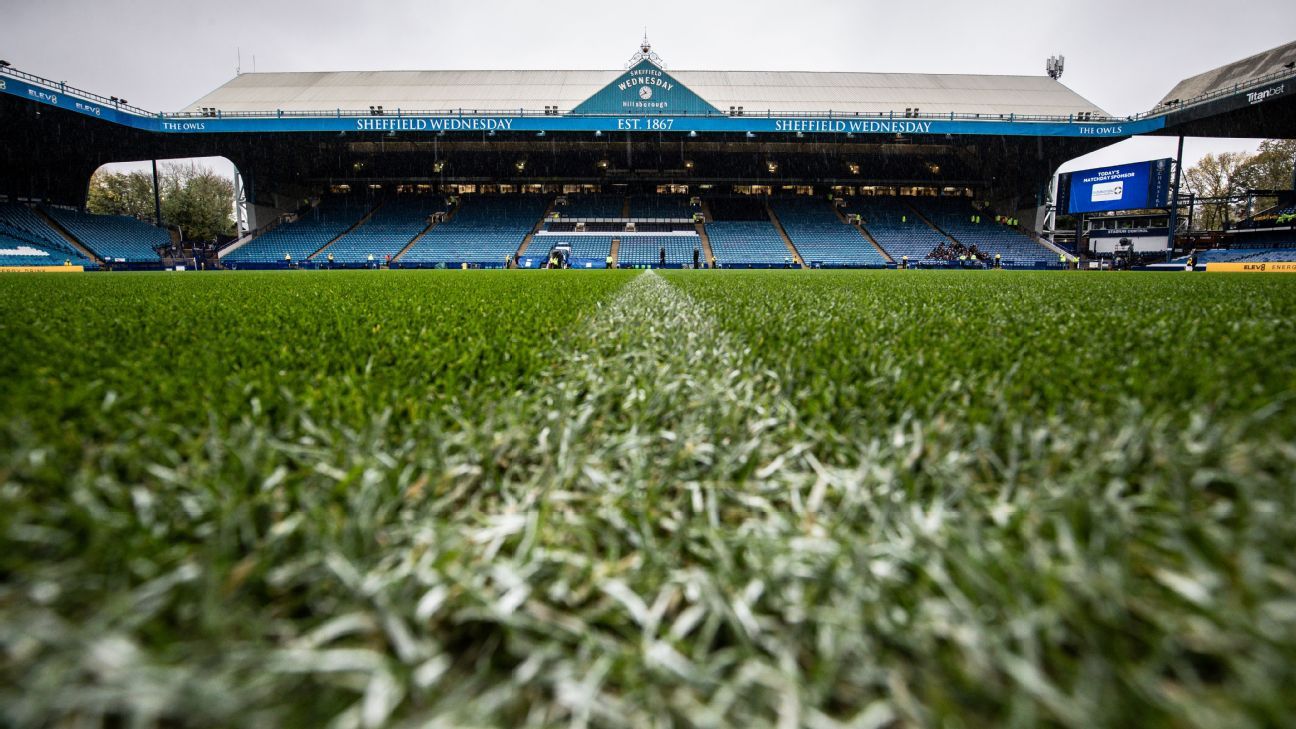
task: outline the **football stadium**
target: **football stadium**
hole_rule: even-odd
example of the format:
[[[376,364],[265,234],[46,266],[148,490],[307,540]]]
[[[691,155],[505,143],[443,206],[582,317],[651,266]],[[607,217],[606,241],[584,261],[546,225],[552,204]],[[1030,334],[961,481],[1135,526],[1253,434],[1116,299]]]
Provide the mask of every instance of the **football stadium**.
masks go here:
[[[674,70],[645,38],[629,58],[608,59],[611,70],[243,72],[178,111],[152,111],[0,61],[0,726],[19,727],[797,727],[1042,726],[1271,727],[1290,723],[1296,702],[1296,275],[1296,186],[1253,188],[1209,200],[1184,188],[1183,137],[1296,139],[1296,41],[1181,80],[1140,114],[1113,116],[1062,83],[1063,59],[1023,75]],[[156,162],[208,157],[233,163],[232,234],[196,241],[164,218]],[[152,218],[96,213],[86,206],[91,178],[105,163],[152,162]],[[1056,174],[1063,163],[1127,138],[1178,137],[1179,156]],[[1190,222],[1214,204],[1243,213],[1203,235]]]

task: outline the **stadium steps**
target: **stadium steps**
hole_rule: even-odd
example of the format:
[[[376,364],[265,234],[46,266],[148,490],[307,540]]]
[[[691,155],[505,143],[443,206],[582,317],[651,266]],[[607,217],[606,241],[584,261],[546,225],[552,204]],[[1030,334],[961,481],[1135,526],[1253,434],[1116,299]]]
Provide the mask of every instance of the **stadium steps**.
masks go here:
[[[535,223],[530,231],[525,235],[520,244],[518,249],[513,258],[512,266],[516,267],[519,260],[523,257],[533,240],[536,234],[542,230],[545,222],[553,212],[556,202],[556,198],[552,198],[544,210],[540,219]]]
[[[705,257],[704,265],[709,268],[714,266],[714,254],[711,248],[709,237],[705,229],[705,225],[700,223],[696,223],[695,228],[700,239],[703,253]]]
[[[37,205],[30,209],[51,229],[68,242],[73,248],[86,258],[102,266],[106,263],[88,248],[44,210]]]
[[[804,260],[785,230],[781,222],[767,201],[763,204],[771,222],[779,234],[782,240],[795,261],[802,268],[806,267]]]
[[[297,220],[295,215],[278,215],[271,222],[259,228],[245,232],[242,236],[227,244],[216,251],[216,264],[220,263],[221,259],[264,235],[274,230],[284,223]]]
[[[963,243],[930,220],[919,208],[908,201],[901,199],[904,205],[911,211],[924,223],[934,231],[951,241],[963,246]]]
[[[860,233],[860,234],[870,242],[888,262],[893,264],[897,262],[889,252],[884,249],[872,234],[863,224],[856,225],[852,224]]]
[[[621,215],[623,219],[630,219],[630,198],[628,194],[624,197]]]
[[[327,242],[322,246],[311,254],[304,260],[313,260],[340,239],[359,228],[369,221],[372,217],[383,205],[386,201],[381,201],[351,226]]]
[[[609,254],[613,262],[614,267],[619,261],[619,250],[621,241],[621,237],[614,237],[611,241]]]
[[[888,262],[894,264],[895,260],[879,243],[869,231],[861,224],[857,225],[849,221],[842,207],[833,204],[832,208],[835,213],[841,222],[857,229],[862,236],[871,243],[883,258]]]
[[[391,258],[391,263],[396,263],[420,240],[432,230],[438,223],[432,222],[427,225],[424,229],[417,234],[396,254]]]
[[[710,207],[706,199],[702,198],[700,202],[705,224],[706,223],[714,222],[715,219],[711,212]]]
[[[1065,256],[1068,261],[1077,261],[1078,257],[1064,250],[1055,244],[1043,238],[1033,231],[1030,231],[1020,227],[1013,229],[1030,238],[1050,252],[1055,256],[1060,255]]]

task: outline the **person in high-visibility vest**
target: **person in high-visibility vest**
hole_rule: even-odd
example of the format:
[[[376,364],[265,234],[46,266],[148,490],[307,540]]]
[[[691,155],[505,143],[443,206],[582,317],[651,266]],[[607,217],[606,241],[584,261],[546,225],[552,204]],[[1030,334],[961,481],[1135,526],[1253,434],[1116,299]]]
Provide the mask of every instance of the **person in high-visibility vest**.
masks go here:
[[[1059,263],[1062,268],[1067,268],[1067,259],[1065,255],[1059,253]]]
[[[901,269],[907,269],[908,267],[909,258],[907,254],[902,256]]]
[[[1001,270],[1002,266],[1001,254],[996,253],[994,257],[994,267]]]
[[[966,266],[967,257],[964,253],[964,255],[960,255],[958,259],[960,263],[961,268]]]
[[[331,269],[334,263],[334,256],[332,252],[329,252],[327,255],[328,268]]]
[[[614,268],[614,264],[613,257],[609,254],[606,258],[606,268],[610,269]]]
[[[367,254],[367,268],[375,268],[374,261],[374,257],[372,253]]]

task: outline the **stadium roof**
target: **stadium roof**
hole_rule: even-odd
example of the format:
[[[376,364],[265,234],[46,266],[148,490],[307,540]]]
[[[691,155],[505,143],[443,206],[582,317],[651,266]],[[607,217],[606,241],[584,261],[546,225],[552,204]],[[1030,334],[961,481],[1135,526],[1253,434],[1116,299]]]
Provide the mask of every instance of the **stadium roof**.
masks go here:
[[[667,70],[667,74],[718,109],[742,105],[746,114],[803,112],[882,113],[917,107],[925,114],[1048,115],[1064,116],[1085,112],[1106,115],[1099,107],[1047,76],[825,72],[693,71]],[[231,112],[297,112],[363,108],[378,104],[390,110],[534,110],[556,105],[561,112],[570,111],[625,73],[617,70],[500,70],[444,71],[294,72],[241,74],[182,110],[194,113],[207,106]]]
[[[1256,78],[1291,70],[1290,64],[1296,63],[1296,41],[1254,55],[1249,57],[1185,79],[1176,84],[1158,103],[1158,108],[1173,100],[1187,100],[1232,87],[1237,84]]]

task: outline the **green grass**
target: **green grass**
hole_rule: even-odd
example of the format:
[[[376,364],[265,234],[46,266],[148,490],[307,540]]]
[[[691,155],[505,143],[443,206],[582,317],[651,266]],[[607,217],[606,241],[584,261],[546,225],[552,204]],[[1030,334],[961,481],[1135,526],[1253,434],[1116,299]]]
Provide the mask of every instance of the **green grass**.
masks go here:
[[[267,726],[1273,726],[1296,712],[1296,279],[1281,276],[891,272],[367,272],[0,276],[0,725]]]

